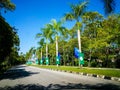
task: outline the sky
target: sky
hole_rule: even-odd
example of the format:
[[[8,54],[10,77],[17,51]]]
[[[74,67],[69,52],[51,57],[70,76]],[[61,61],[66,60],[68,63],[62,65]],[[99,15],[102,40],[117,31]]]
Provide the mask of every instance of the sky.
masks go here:
[[[50,23],[51,19],[56,19],[58,21],[63,17],[65,13],[70,12],[70,4],[72,3],[74,4],[79,2],[81,0],[12,0],[10,1],[16,5],[16,9],[12,12],[3,13],[2,15],[11,26],[16,28],[17,30],[18,28],[18,35],[20,39],[20,52],[23,52],[24,54],[29,51],[30,48],[33,47],[38,47],[38,46],[37,42],[40,40],[35,38],[36,34],[41,32],[40,28],[42,28],[46,25],[44,24]],[[103,15],[104,15],[104,8],[102,2],[99,0],[90,0],[89,5],[88,3],[87,11],[96,11]],[[71,28],[74,24],[74,22],[66,22],[65,25],[67,28]],[[116,12],[120,12],[120,10],[118,9],[116,9]],[[119,0],[115,0],[118,1],[120,2]]]

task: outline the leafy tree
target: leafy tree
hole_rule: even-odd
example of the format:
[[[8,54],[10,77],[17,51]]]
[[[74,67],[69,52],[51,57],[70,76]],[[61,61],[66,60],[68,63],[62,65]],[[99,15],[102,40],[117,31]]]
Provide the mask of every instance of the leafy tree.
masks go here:
[[[3,65],[10,65],[10,66],[15,64],[17,64],[13,62],[15,62],[15,59],[16,61],[18,57],[16,56],[18,56],[19,44],[19,37],[18,37],[16,29],[11,27],[4,19],[1,15],[0,18],[0,29],[1,27],[0,32],[0,66],[2,70]]]
[[[75,4],[71,4],[71,12],[65,14],[65,16],[64,16],[66,20],[76,20],[76,25],[78,29],[78,34],[80,34],[80,31],[79,30],[81,26],[80,19],[80,18],[84,13],[87,6],[88,2],[81,2],[81,3],[74,5]],[[81,53],[81,45],[80,41],[81,42],[79,38],[81,37],[78,38],[79,41],[78,40],[79,45],[79,49]]]
[[[78,4],[73,5],[75,4],[71,4],[71,12],[67,13],[66,13],[64,17],[65,17],[65,20],[76,20],[76,22],[75,26],[77,27],[78,31],[78,44],[80,52],[81,52],[81,39],[80,30],[78,30],[82,27],[82,23],[80,23],[80,19],[81,17],[85,12],[85,10],[87,6],[88,2],[82,2]]]
[[[42,33],[38,33],[36,36],[37,38],[41,38],[42,39],[40,40],[45,39],[46,43],[46,60],[48,60],[48,42],[51,41],[53,41],[52,38],[53,31],[52,30],[52,26],[50,24],[46,24],[45,28],[40,29],[42,30]],[[47,62],[46,64],[48,64]],[[48,40],[49,40],[49,41],[48,41]]]
[[[3,8],[6,13],[7,9],[9,11],[13,11],[15,9],[15,5],[9,0],[0,0],[0,14]]]
[[[44,38],[42,39],[37,43],[41,46],[39,46],[36,53],[39,60],[39,64],[40,62],[40,57],[43,62],[42,58],[43,56],[42,50],[45,43],[44,40]],[[40,54],[41,54],[41,55],[40,56]]]
[[[54,36],[55,34],[56,44],[56,59],[58,56],[58,37],[64,35],[62,36],[66,36],[68,34],[66,33],[67,29],[66,28],[62,26],[63,21],[62,23],[62,21],[58,21],[58,22],[54,19],[50,22],[53,22],[51,24],[53,32]],[[58,67],[58,64],[57,65]]]

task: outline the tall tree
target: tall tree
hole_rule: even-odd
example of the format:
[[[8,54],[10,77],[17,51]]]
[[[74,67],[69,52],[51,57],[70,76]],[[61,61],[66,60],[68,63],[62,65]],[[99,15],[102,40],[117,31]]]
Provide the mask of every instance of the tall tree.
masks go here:
[[[12,58],[11,53],[13,54],[14,52],[14,56],[16,52],[16,56],[18,54],[19,46],[19,38],[17,34],[17,31],[13,28],[6,22],[2,16],[0,16],[0,65],[4,63],[3,62],[7,61],[5,60],[10,60],[11,56]]]
[[[44,38],[43,38],[37,43],[40,45],[37,51],[38,51],[37,54],[39,59],[40,59],[39,56],[39,52],[40,54],[41,60],[39,60],[39,61],[42,66],[43,62],[42,57],[43,57],[42,50],[45,43],[44,40]]]
[[[56,44],[56,61],[58,62],[57,65],[57,67],[59,63],[58,54],[58,37],[62,36],[62,35],[66,36],[67,32],[66,34],[67,29],[66,28],[62,26],[63,22],[64,21],[58,21],[58,22],[54,19],[50,22],[53,22],[51,23],[52,27],[54,36],[55,34]]]
[[[41,28],[42,32],[43,33],[39,33],[35,36],[38,38],[45,39],[46,45],[46,64],[48,65],[49,64],[48,57],[48,45],[49,41],[53,41],[52,38],[53,31],[52,30],[52,26],[50,24],[46,24],[45,28]]]
[[[81,26],[80,20],[81,16],[85,13],[85,10],[87,6],[88,2],[82,2],[78,4],[73,5],[75,4],[71,4],[71,12],[65,14],[65,16],[64,16],[66,20],[70,20],[70,21],[72,20],[76,20],[76,24],[75,25],[77,26],[78,30],[78,37],[79,49],[81,53],[81,45],[80,34],[80,30],[79,30]]]
[[[81,15],[82,16],[85,12],[85,10],[87,6],[88,2],[86,1],[87,2],[83,2],[73,5],[75,4],[71,4],[71,12],[65,14],[65,16],[64,16],[66,20],[71,20],[69,21],[74,20],[76,21],[75,27],[76,26],[78,30],[77,34],[78,32],[78,43],[80,53],[81,51],[81,42],[80,29],[82,25],[80,22]]]

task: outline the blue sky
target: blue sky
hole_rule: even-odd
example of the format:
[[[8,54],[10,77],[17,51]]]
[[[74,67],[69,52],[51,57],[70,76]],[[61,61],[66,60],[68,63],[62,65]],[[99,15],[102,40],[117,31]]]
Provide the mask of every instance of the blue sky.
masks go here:
[[[3,15],[8,23],[12,26],[15,26],[17,30],[18,28],[18,33],[20,40],[20,52],[23,52],[24,54],[32,47],[38,47],[37,41],[40,40],[35,38],[36,34],[40,32],[40,28],[44,27],[45,24],[50,23],[51,19],[61,20],[59,19],[62,18],[64,14],[70,11],[70,7],[69,4],[72,3],[77,3],[81,0],[11,0],[16,6],[16,7],[15,11],[11,12],[6,12],[8,13],[4,14]],[[90,3],[88,5],[87,11],[95,11],[99,12],[99,13],[104,15],[104,13],[103,4],[99,1],[101,0],[90,0]],[[71,28],[73,26],[74,22],[67,22],[65,25],[66,27]],[[120,10],[117,10],[118,13]]]

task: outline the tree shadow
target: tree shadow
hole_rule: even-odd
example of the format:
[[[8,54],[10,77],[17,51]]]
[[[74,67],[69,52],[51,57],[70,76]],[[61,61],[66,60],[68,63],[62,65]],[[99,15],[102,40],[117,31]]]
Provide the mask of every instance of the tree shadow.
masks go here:
[[[0,76],[0,80],[4,79],[8,79],[12,80],[25,77],[35,74],[38,74],[40,72],[33,72],[27,71],[24,69],[23,69],[19,66],[17,67],[14,69],[14,68],[9,70]]]
[[[92,90],[90,89],[94,90],[92,89],[96,90],[100,89],[101,90],[120,90],[120,86],[119,86],[112,84],[102,84],[102,83],[94,85],[86,84],[81,84],[69,83],[65,85],[57,84],[49,84],[47,87],[42,85],[37,84],[33,84],[23,85],[24,84],[14,86],[14,87],[7,86],[7,87],[0,88],[0,90],[74,90],[85,89],[89,89]]]
[[[120,90],[120,86],[119,86],[112,84],[102,84],[102,83],[94,85],[87,84],[83,84],[79,83],[81,84],[69,83],[66,85],[54,84],[50,84],[47,88],[48,90],[51,89],[49,90],[54,90],[58,89],[56,90],[70,89],[94,89],[107,90]]]
[[[46,90],[44,86],[36,84],[30,84],[26,85],[20,84],[22,85],[17,85],[13,87],[8,86],[4,87],[1,88],[0,86],[0,90]]]
[[[18,68],[23,68],[28,66],[25,65],[18,65],[14,67]]]

